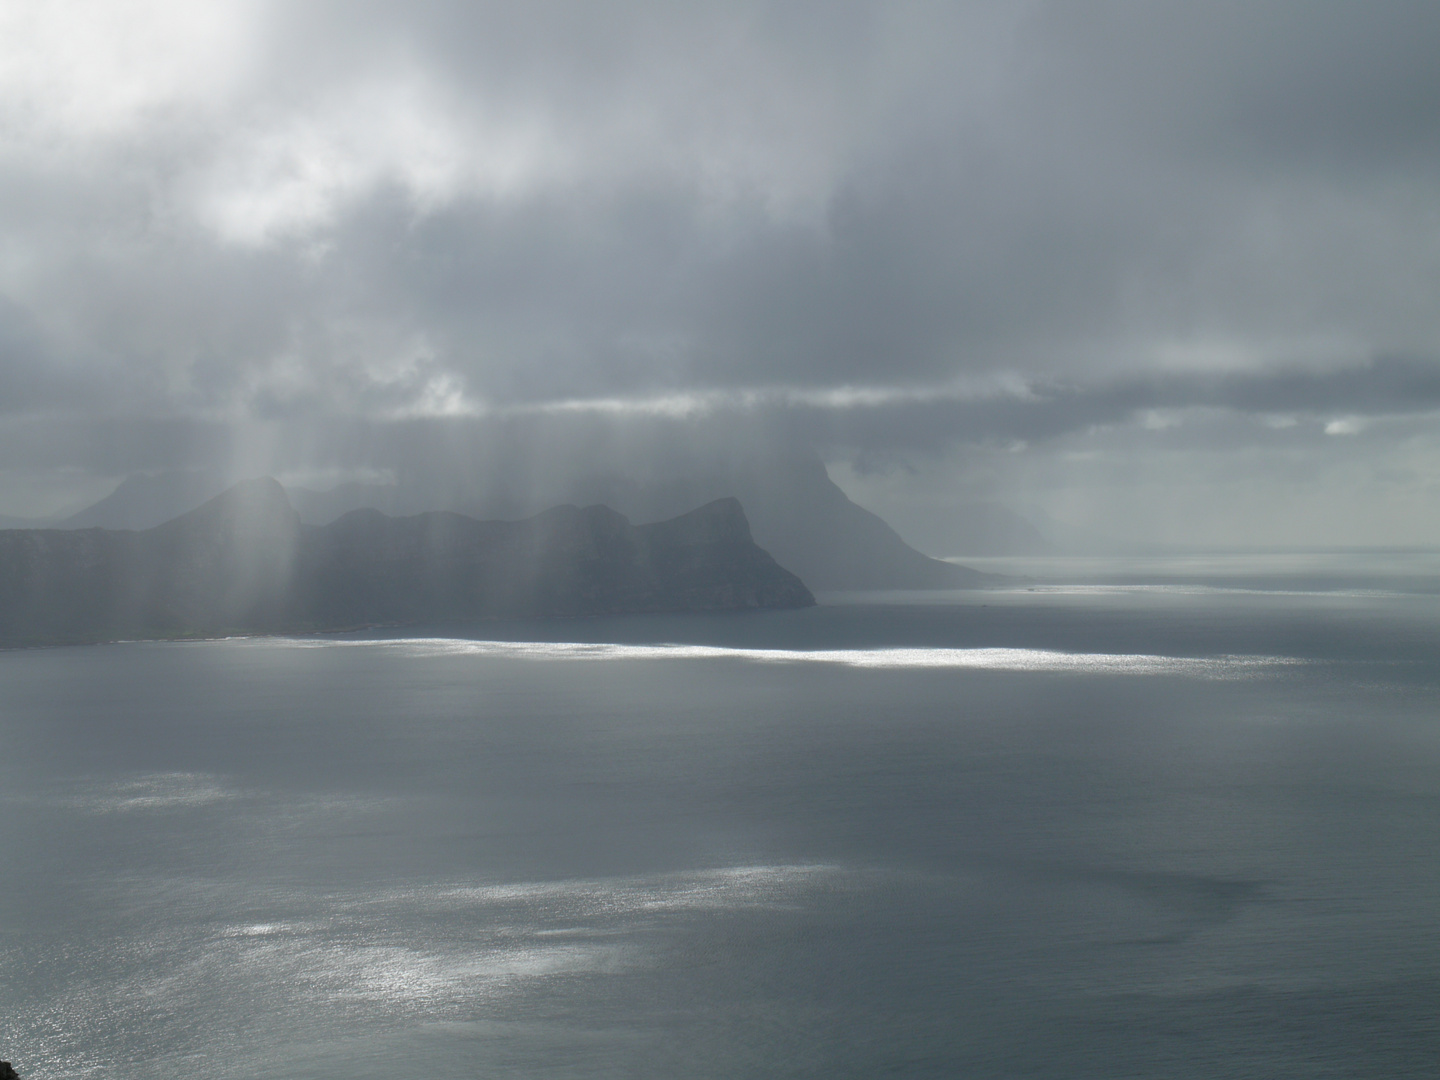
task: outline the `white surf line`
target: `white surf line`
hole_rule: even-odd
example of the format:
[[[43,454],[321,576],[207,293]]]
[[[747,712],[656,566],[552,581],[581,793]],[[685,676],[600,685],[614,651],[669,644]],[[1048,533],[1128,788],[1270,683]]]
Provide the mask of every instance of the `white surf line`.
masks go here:
[[[1062,651],[1013,648],[887,647],[880,648],[807,650],[740,648],[675,643],[639,645],[635,644],[474,640],[453,638],[380,639],[376,640],[250,639],[258,644],[280,640],[297,647],[376,647],[396,649],[418,656],[480,656],[545,661],[734,660],[773,665],[820,664],[866,669],[968,669],[993,671],[1173,675],[1209,678],[1235,678],[1255,674],[1264,669],[1301,664],[1304,660],[1271,656],[1173,657],[1149,654],[1071,653]]]

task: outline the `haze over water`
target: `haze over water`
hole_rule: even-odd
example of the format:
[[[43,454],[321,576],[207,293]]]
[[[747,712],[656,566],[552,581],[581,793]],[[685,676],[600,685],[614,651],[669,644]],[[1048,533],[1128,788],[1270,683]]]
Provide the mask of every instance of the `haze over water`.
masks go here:
[[[1434,558],[1418,556],[1272,566],[1236,558],[1183,567],[1028,564],[1034,581],[1008,590],[923,596],[822,597],[821,608],[753,616],[562,620],[421,629],[396,638],[135,643],[0,654],[0,1048],[27,1078],[696,1076],[1431,1077],[1440,1047],[1440,658]]]
[[[27,1080],[451,1077],[1434,1077],[1439,1059],[1440,491],[1440,4],[1032,0],[983,3],[330,0],[0,2],[0,606],[7,642],[393,622],[450,612],[452,559],[428,539],[472,527],[361,523],[349,571],[308,533],[352,509],[519,519],[563,504],[608,506],[639,526],[734,496],[758,544],[812,588],[978,583],[919,554],[1277,548],[1266,555],[974,560],[1027,582],[989,593],[822,595],[820,608],[762,615],[414,626],[386,641],[258,639],[0,652],[0,1054]],[[140,537],[80,530],[157,527],[239,482],[259,480],[270,512]],[[319,582],[396,608],[329,609]],[[731,561],[710,597],[753,595]],[[441,606],[408,608],[418,579]]]

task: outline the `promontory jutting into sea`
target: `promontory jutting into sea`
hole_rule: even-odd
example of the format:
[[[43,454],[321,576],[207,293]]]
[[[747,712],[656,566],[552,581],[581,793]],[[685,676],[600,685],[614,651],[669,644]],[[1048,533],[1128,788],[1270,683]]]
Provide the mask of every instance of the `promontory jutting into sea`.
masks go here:
[[[308,0],[6,0],[0,22],[0,1080],[912,1077],[977,1080],[1432,1080],[1440,1054],[1440,231],[1440,4],[1007,0],[968,4]]]

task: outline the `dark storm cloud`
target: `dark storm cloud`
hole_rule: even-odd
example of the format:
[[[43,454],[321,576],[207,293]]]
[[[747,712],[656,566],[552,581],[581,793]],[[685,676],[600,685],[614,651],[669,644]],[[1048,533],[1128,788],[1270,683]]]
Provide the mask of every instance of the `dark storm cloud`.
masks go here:
[[[133,469],[201,468],[242,473],[345,468],[385,472],[440,483],[473,483],[476,469],[508,472],[515,483],[602,467],[683,471],[729,456],[819,447],[843,456],[920,452],[933,455],[955,445],[1005,445],[1046,442],[1091,429],[1131,423],[1137,416],[1164,414],[1163,428],[1184,427],[1192,449],[1203,449],[1207,439],[1290,445],[1370,421],[1440,415],[1440,363],[1392,356],[1358,367],[1252,373],[1146,375],[1080,382],[1051,379],[985,395],[914,395],[852,401],[794,395],[743,400],[724,396],[650,402],[638,399],[550,412],[514,411],[478,417],[400,419],[284,415],[241,423],[190,418],[44,417],[0,427],[0,453],[12,464],[58,464],[101,472],[117,459]],[[1260,425],[1186,424],[1186,413],[1219,413],[1261,421]]]
[[[735,429],[857,453],[1052,439],[1164,410],[1312,416],[1320,420],[1433,412],[1439,339],[1440,9],[1429,3],[603,4],[139,2],[124,8],[75,2],[0,30],[0,229],[0,439],[9,469],[72,466],[105,475],[180,463],[277,469],[320,464],[386,468],[506,441],[574,446]]]
[[[1373,172],[1440,157],[1440,117],[1434,107],[1440,85],[1432,58],[1440,26],[1440,10],[1424,0],[1403,0],[1374,4],[1254,3],[1232,0],[1195,4],[1157,4],[1133,0],[1123,3],[1047,5],[1045,17],[1032,22],[1036,86],[1048,90],[1056,114],[1093,130],[1109,127],[1153,149],[1210,168],[1226,161],[1249,167],[1337,169],[1346,174]]]
[[[1435,17],[1422,9],[1398,9],[1393,18],[1308,17],[1301,8],[1224,8],[1205,16],[1150,6],[1047,7],[1004,28],[955,26],[957,66],[993,66],[987,98],[942,63],[922,70],[899,90],[874,92],[883,123],[866,128],[854,116],[821,114],[838,131],[815,186],[826,192],[813,217],[775,215],[755,192],[717,201],[692,172],[607,176],[504,204],[465,200],[416,221],[403,201],[373,204],[336,243],[367,294],[403,303],[477,395],[504,402],[673,388],[932,381],[969,370],[1066,371],[1148,366],[1158,347],[1179,341],[1243,343],[1255,365],[1293,362],[1294,338],[1332,338],[1358,355],[1434,344],[1434,243],[1413,229],[1430,204],[1403,186],[1427,177],[1437,111],[1416,109],[1435,75],[1415,40],[1438,41]],[[839,98],[838,57],[855,66],[857,83],[904,58],[865,56],[863,32],[811,41],[781,36],[766,42]],[[615,79],[602,32],[565,83],[583,98],[584,81]],[[871,13],[838,23],[876,35],[879,18]],[[678,77],[667,67],[649,72],[663,95]],[[1319,156],[1346,163],[1328,171],[1292,159]],[[1311,147],[1303,154],[1270,135],[1270,126]],[[747,146],[758,162],[777,151]],[[1376,124],[1391,132],[1373,146]]]
[[[956,442],[1044,441],[1094,427],[1124,423],[1149,410],[1216,410],[1292,423],[1298,416],[1328,422],[1440,414],[1440,362],[1391,356],[1363,365],[1323,371],[1287,370],[1260,373],[1168,374],[1116,378],[1085,383],[1046,381],[1027,385],[1025,394],[976,400],[899,401],[866,409],[840,410],[798,409],[796,420],[816,439],[850,451],[868,448],[937,450]],[[1227,426],[1224,438],[1233,440],[1245,430]]]
[[[27,310],[0,296],[0,398],[10,410],[33,409],[58,388],[48,386],[44,374],[48,357],[43,334]]]

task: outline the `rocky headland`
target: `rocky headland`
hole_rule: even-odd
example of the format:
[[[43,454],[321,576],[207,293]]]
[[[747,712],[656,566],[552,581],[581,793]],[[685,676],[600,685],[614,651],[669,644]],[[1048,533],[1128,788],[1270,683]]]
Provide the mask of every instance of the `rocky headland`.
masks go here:
[[[373,510],[355,511],[321,527],[303,525],[279,483],[266,477],[237,485],[187,514],[149,530],[53,529],[0,531],[0,645],[25,645],[238,633],[303,633],[374,625],[460,621],[498,616],[575,615],[718,611],[809,606],[815,602],[806,585],[755,544],[739,501],[724,497],[666,521],[638,526],[607,506],[560,506],[522,521],[481,521],[457,513],[433,512],[398,519]]]

